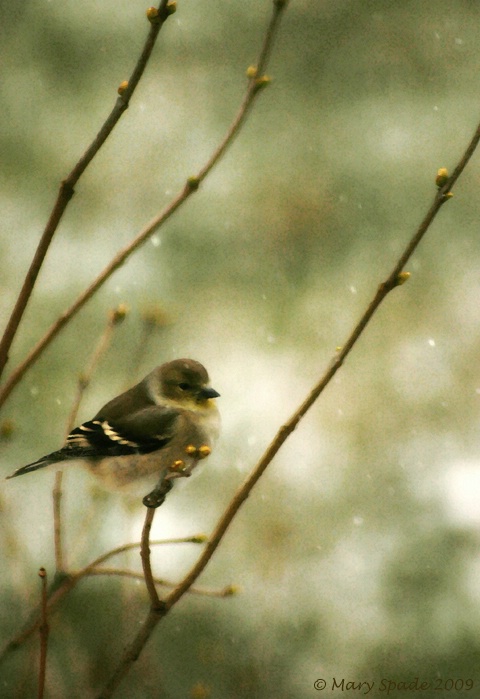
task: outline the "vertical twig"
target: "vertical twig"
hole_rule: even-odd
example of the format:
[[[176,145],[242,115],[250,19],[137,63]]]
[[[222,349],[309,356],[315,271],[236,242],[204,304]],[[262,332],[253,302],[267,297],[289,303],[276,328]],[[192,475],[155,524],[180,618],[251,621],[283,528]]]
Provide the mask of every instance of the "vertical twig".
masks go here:
[[[62,532],[61,525],[62,521],[61,516],[61,503],[63,492],[62,487],[63,471],[56,471],[55,476],[54,486],[52,491],[53,511],[54,539],[54,549],[55,559],[56,575],[62,575],[65,571],[65,562],[62,538]]]
[[[111,343],[116,326],[123,322],[127,314],[128,310],[126,304],[119,304],[117,308],[109,311],[108,316],[107,323],[85,369],[78,378],[77,391],[74,399],[69,417],[66,424],[65,438],[68,436],[75,425],[79,408],[85,391],[88,387],[91,381],[93,375],[101,359],[108,349]]]
[[[38,574],[41,580],[41,623],[39,628],[40,638],[40,655],[39,664],[38,687],[37,699],[43,699],[45,690],[46,670],[46,666],[49,629],[47,613],[47,574],[45,568],[41,567]]]
[[[67,437],[74,426],[83,395],[90,382],[94,372],[99,362],[111,344],[114,330],[126,317],[127,311],[125,304],[120,304],[117,308],[109,312],[106,326],[91,356],[89,363],[78,379],[77,390],[67,423],[65,437]],[[61,513],[63,471],[57,471],[55,475],[55,482],[52,494],[53,502],[54,536],[55,561],[57,574],[65,572],[65,560],[62,542]]]

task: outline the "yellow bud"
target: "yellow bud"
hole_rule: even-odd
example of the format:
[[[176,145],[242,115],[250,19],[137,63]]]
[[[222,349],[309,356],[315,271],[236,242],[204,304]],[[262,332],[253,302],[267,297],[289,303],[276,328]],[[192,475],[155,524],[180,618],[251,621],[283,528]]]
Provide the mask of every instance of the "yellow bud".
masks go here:
[[[445,199],[449,199],[453,197],[454,195],[454,193],[452,192],[447,192],[444,196],[443,198]]]
[[[179,460],[174,461],[171,468],[174,470],[181,470],[184,468],[185,464],[185,462],[184,461],[179,459]]]
[[[271,78],[267,75],[264,75],[260,77],[255,81],[255,86],[256,90],[259,90],[265,87],[271,82]]]
[[[199,535],[194,535],[191,539],[192,543],[204,543],[208,541],[208,536],[205,534],[197,534]]]
[[[177,8],[177,3],[173,0],[167,4],[166,9],[168,15],[170,15],[176,12]]]
[[[248,78],[255,78],[257,75],[257,67],[252,65],[247,68],[246,74]]]
[[[129,309],[126,304],[123,303],[118,305],[118,307],[110,312],[110,320],[113,324],[117,324],[122,322],[125,318],[128,313]]]
[[[128,87],[128,80],[127,82],[126,80],[121,82],[117,90],[117,91],[119,95],[123,95],[126,90]]]
[[[396,281],[396,285],[401,285],[405,283],[410,277],[411,276],[410,272],[403,271],[405,272],[400,272],[397,276]]]
[[[440,188],[447,182],[448,178],[448,170],[445,168],[440,168],[437,173],[435,181],[436,185]]]
[[[198,448],[199,457],[201,458],[205,458],[210,455],[211,451],[211,448],[207,445],[203,445]]]
[[[158,9],[155,7],[149,7],[146,12],[146,15],[148,19],[151,23],[158,23],[159,21],[159,16]]]
[[[223,596],[233,596],[238,594],[241,592],[241,588],[238,586],[232,584],[224,588],[222,592],[223,592]]]
[[[191,455],[196,454],[197,450],[197,448],[193,445],[189,444],[185,449],[185,452],[189,455]]]

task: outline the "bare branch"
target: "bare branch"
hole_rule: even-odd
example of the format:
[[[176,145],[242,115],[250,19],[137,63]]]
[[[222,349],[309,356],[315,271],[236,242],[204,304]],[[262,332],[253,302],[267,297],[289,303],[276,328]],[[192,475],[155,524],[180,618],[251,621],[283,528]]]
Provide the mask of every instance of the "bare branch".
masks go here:
[[[126,577],[138,580],[145,580],[143,573],[125,569],[100,567],[100,568],[89,569],[88,576],[115,576]],[[189,593],[195,594],[200,596],[204,596],[222,598],[233,596],[239,592],[235,585],[229,585],[221,589],[205,589],[193,587],[189,588]],[[154,585],[170,588],[176,587],[176,583],[157,577],[153,577]]]
[[[39,628],[40,634],[40,653],[39,668],[38,691],[37,695],[39,699],[43,699],[45,690],[46,668],[49,629],[47,613],[47,575],[46,570],[42,567],[38,573],[41,580],[41,623]]]
[[[95,138],[70,173],[61,183],[57,198],[37,248],[16,303],[3,335],[0,345],[0,377],[8,360],[9,351],[34,287],[36,280],[54,235],[64,212],[74,193],[74,187],[83,173],[100,149],[129,105],[130,100],[142,76],[152,52],[159,32],[174,6],[169,4],[167,0],[161,0],[155,20],[150,19],[150,30],[141,54],[125,89],[121,91],[111,112]]]

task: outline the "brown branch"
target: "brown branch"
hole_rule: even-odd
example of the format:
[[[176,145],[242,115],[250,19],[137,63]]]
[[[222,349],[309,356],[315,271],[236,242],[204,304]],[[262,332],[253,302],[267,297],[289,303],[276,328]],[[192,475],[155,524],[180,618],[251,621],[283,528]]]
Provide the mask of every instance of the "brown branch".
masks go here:
[[[38,691],[37,695],[39,699],[43,699],[45,690],[46,668],[49,629],[47,613],[47,577],[46,570],[42,567],[39,571],[39,576],[41,579],[42,590],[41,595],[41,622],[39,627],[40,637],[40,653],[39,668]]]
[[[66,567],[62,541],[61,514],[61,502],[63,494],[62,485],[63,475],[63,471],[56,471],[55,476],[54,485],[52,493],[53,513],[54,545],[54,549],[56,573],[60,574],[64,573]]]
[[[8,360],[9,352],[42,265],[62,216],[74,193],[74,187],[83,173],[100,149],[129,105],[130,100],[142,76],[152,52],[159,32],[174,6],[168,4],[168,0],[161,0],[155,21],[150,20],[150,30],[141,54],[125,89],[117,99],[115,105],[95,138],[70,173],[61,183],[57,198],[24,281],[16,303],[6,327],[0,345],[0,377]]]
[[[144,574],[142,573],[126,569],[99,567],[90,569],[87,576],[115,576],[126,577],[138,580],[145,580]],[[219,598],[229,597],[238,594],[238,588],[234,585],[228,585],[221,589],[205,589],[191,586],[188,592],[195,595]],[[153,577],[154,585],[170,588],[175,588],[177,584],[159,577]]]
[[[12,372],[0,390],[0,407],[4,404],[12,391],[30,367],[69,321],[73,318],[113,274],[154,232],[158,230],[191,195],[198,190],[199,186],[222,157],[237,135],[260,90],[269,83],[269,79],[263,74],[282,11],[287,4],[286,0],[274,0],[274,10],[265,37],[257,66],[247,72],[249,78],[247,88],[239,109],[223,139],[202,169],[194,176],[189,177],[183,188],[166,207],[145,226],[129,244],[122,248],[91,284],[63,314],[57,319],[32,349],[27,356]]]
[[[85,391],[88,387],[91,381],[93,375],[101,359],[110,346],[115,328],[124,320],[128,311],[125,304],[120,304],[114,309],[109,311],[105,328],[95,348],[85,369],[78,378],[77,389],[73,402],[69,417],[66,424],[65,434],[65,438],[68,436],[75,425],[79,408]]]

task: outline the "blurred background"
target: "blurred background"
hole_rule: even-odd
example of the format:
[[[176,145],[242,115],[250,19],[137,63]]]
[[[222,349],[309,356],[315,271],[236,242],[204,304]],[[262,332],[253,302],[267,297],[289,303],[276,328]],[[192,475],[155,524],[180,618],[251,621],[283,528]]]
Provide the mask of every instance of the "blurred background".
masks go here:
[[[469,0],[429,2],[290,0],[267,72],[272,78],[231,149],[194,196],[121,268],[54,342],[16,388],[1,412],[0,468],[3,475],[61,445],[78,380],[103,331],[109,311],[122,302],[130,307],[81,404],[78,421],[88,419],[107,401],[165,360],[188,355],[206,364],[219,398],[224,433],[215,452],[188,481],[178,483],[155,517],[153,539],[209,532],[280,426],[308,394],[390,270],[432,201],[438,167],[454,168],[480,119],[480,5]],[[412,278],[389,295],[343,368],[276,457],[235,520],[196,587],[210,591],[236,584],[240,593],[227,599],[188,594],[162,623],[115,696],[124,699],[157,697],[295,699],[318,696],[313,681],[325,678],[324,696],[339,696],[331,681],[402,682],[419,678],[432,684],[422,698],[439,697],[438,682],[480,680],[480,436],[480,314],[479,157],[477,153],[407,268]],[[237,111],[246,84],[245,69],[255,61],[272,4],[268,0],[179,1],[177,12],[165,24],[150,64],[127,112],[80,182],[55,237],[11,353],[10,370],[111,259],[204,165]],[[0,321],[6,323],[62,179],[70,171],[112,108],[119,83],[130,75],[147,32],[146,5],[129,0],[68,2],[27,0],[17,7],[0,2],[2,59],[0,130],[1,167]],[[83,580],[51,617],[47,686],[48,698],[91,697],[98,693],[147,613],[148,599],[143,582],[103,576]],[[3,646],[21,627],[40,597],[39,566],[53,577],[52,472],[45,471],[3,483],[0,493],[1,518],[0,637]],[[77,570],[110,548],[140,539],[144,507],[98,490],[90,476],[71,469],[64,478],[65,547],[69,568]],[[38,639],[36,635],[0,662],[1,699],[36,696]],[[200,546],[186,543],[154,548],[153,567],[158,576],[177,582],[196,560]],[[137,550],[108,563],[140,571]],[[389,696],[412,697],[412,692],[399,690]]]

